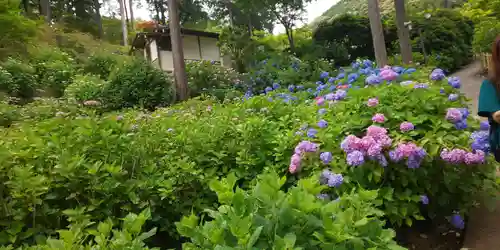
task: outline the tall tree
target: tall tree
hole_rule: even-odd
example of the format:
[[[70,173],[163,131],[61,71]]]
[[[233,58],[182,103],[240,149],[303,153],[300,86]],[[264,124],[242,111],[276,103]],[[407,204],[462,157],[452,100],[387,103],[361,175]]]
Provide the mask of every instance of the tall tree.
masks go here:
[[[409,31],[405,24],[406,20],[405,0],[394,0],[395,9],[396,15],[396,22],[401,53],[403,64],[409,64],[412,60],[412,53],[410,41]]]
[[[374,49],[377,65],[378,67],[382,67],[386,65],[388,61],[383,30],[382,22],[381,20],[380,9],[378,4],[378,0],[368,0],[368,14],[370,22],[370,26],[371,30]]]
[[[135,30],[134,21],[134,13],[133,9],[134,5],[133,4],[133,0],[129,0],[129,4],[130,16],[130,22],[132,30]]]
[[[290,49],[293,53],[295,50],[295,43],[293,35],[293,29],[295,25],[298,21],[302,20],[306,5],[313,0],[260,0],[256,3],[263,3],[260,8],[268,9],[274,16],[275,20],[277,20],[280,24],[284,26],[287,37],[289,42]]]
[[[169,12],[169,21],[170,33],[172,49],[173,62],[174,66],[174,72],[177,94],[178,99],[182,101],[187,99],[188,97],[187,78],[184,58],[182,41],[181,34],[181,29],[178,10],[179,10],[178,4],[177,0],[168,0]]]
[[[40,6],[40,14],[44,16],[45,16],[45,20],[47,24],[50,24],[52,19],[51,12],[51,1],[49,0],[40,0],[39,4]]]
[[[101,5],[99,1],[100,0],[94,0],[95,18],[98,28],[98,36],[99,38],[103,38],[104,34],[102,20],[101,12],[100,11]]]
[[[128,46],[128,35],[126,18],[125,13],[124,5],[124,1],[122,0],[118,0],[120,7],[120,11],[122,28],[123,44],[124,46]]]

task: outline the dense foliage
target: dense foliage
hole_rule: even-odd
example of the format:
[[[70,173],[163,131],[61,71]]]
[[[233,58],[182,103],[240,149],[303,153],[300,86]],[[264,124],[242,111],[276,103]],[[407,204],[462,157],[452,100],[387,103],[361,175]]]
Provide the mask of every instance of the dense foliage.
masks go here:
[[[150,114],[132,110],[121,113],[95,114],[92,109],[68,103],[60,107],[46,106],[37,112],[49,114],[43,119],[30,119],[28,115],[4,114],[11,127],[1,130],[0,155],[2,198],[6,203],[1,209],[2,231],[10,233],[1,237],[3,244],[29,243],[49,235],[71,223],[64,214],[67,209],[83,210],[94,221],[114,220],[150,208],[151,220],[145,228],[159,227],[159,238],[170,236],[162,245],[179,246],[174,223],[190,213],[201,218],[205,211],[226,204],[209,189],[214,180],[236,174],[239,191],[224,193],[222,198],[234,194],[243,195],[248,202],[256,199],[252,195],[256,177],[268,170],[286,176],[285,195],[276,189],[275,194],[290,199],[300,194],[301,199],[308,199],[322,191],[319,197],[332,201],[339,197],[354,197],[357,189],[378,190],[374,203],[392,225],[413,224],[415,220],[447,218],[454,227],[462,228],[464,215],[474,206],[482,202],[483,194],[495,194],[497,186],[494,180],[494,167],[481,152],[487,152],[478,126],[465,112],[465,98],[458,93],[459,79],[445,78],[442,70],[431,73],[431,84],[420,83],[428,81],[428,71],[417,72],[411,68],[374,69],[369,61],[354,62],[352,71],[320,72],[316,77],[319,81],[289,79],[280,85],[268,86],[262,96],[252,96],[250,92],[241,98],[221,104],[211,99],[193,100],[156,111]],[[364,140],[375,148],[367,150],[359,148],[355,154],[344,143],[350,140]],[[288,235],[296,234],[296,244],[305,244],[297,231],[284,231],[270,236],[274,241],[258,244],[271,244]],[[187,234],[185,229],[179,233],[193,237],[193,244],[202,244],[203,239],[193,234],[222,221],[217,219]],[[356,227],[350,219],[337,225],[348,228],[353,235],[364,234],[365,226]],[[302,186],[317,179],[324,186],[306,195]],[[318,201],[310,203],[332,208],[338,214],[350,213],[334,204]],[[266,74],[286,74],[287,70],[271,66]],[[378,151],[374,132],[386,141]],[[357,200],[346,203],[369,209]],[[383,243],[390,244],[392,236],[384,234]],[[380,229],[382,224],[372,217],[372,225]],[[267,214],[263,208],[253,214]],[[352,244],[333,240],[331,244]],[[236,223],[236,218],[226,219],[228,223]],[[315,216],[322,219],[322,212],[321,208]],[[369,214],[359,214],[358,220]]]
[[[474,32],[471,20],[454,10],[441,9],[422,13],[417,13],[410,15],[411,27],[410,33],[413,51],[425,54],[426,62],[449,71],[453,71],[470,62],[472,58],[472,41]],[[335,49],[335,53],[324,53],[324,57],[332,60],[338,65],[346,65],[354,58],[374,58],[374,53],[368,16],[345,14],[340,16],[320,22],[313,32],[313,38],[316,43],[321,44],[325,47]],[[384,35],[388,52],[394,55],[400,50],[397,41],[397,31],[393,16],[389,16],[384,19]]]
[[[336,249],[368,249],[372,247],[377,247],[385,249],[404,249],[396,244],[393,239],[395,235],[394,231],[383,228],[384,224],[378,217],[384,214],[372,206],[377,196],[377,191],[367,191],[363,190],[344,195],[335,202],[324,201],[316,197],[326,186],[319,186],[319,181],[315,178],[301,180],[297,187],[293,187],[285,193],[280,190],[286,180],[274,174],[260,176],[255,187],[249,191],[245,191],[239,188],[233,191],[237,178],[232,174],[222,181],[212,181],[210,187],[217,193],[221,205],[218,210],[211,210],[207,213],[214,219],[206,222],[202,225],[198,225],[199,218],[194,215],[184,218],[177,225],[179,232],[183,235],[191,238],[192,243],[183,244],[183,249],[217,249],[223,247],[235,249]]]

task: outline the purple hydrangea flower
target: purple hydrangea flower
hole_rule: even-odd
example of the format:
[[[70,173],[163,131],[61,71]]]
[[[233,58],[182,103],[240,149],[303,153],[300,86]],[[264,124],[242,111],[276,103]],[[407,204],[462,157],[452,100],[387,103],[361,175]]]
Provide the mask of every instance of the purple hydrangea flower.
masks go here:
[[[321,115],[325,114],[327,111],[325,108],[322,108],[318,110],[318,113]]]
[[[337,100],[341,100],[345,99],[346,95],[347,97],[347,92],[344,90],[337,90],[334,95],[334,99]]]
[[[404,122],[400,124],[400,130],[403,132],[407,132],[413,130],[414,130],[414,125],[410,122]]]
[[[280,84],[278,83],[273,83],[272,88],[276,90],[276,89],[280,88]]]
[[[436,81],[444,79],[445,77],[444,71],[441,69],[435,69],[431,72],[430,79]]]
[[[372,118],[372,121],[378,123],[384,123],[386,119],[384,115],[380,113],[375,114]]]
[[[416,69],[414,68],[409,68],[405,70],[404,73],[406,74],[410,74],[416,72]]]
[[[461,86],[460,78],[458,77],[449,77],[448,80],[448,84],[454,88],[457,89],[459,89]]]
[[[311,138],[315,138],[317,133],[317,130],[313,128],[310,128],[307,132],[307,136]]]
[[[320,158],[324,164],[329,164],[332,160],[332,153],[330,152],[323,152],[320,154]]]
[[[447,110],[446,119],[449,121],[453,123],[455,123],[461,121],[463,119],[463,115],[461,111],[459,109],[455,108],[450,108]]]
[[[296,153],[294,154],[302,154],[306,152],[315,152],[318,150],[319,146],[318,144],[310,142],[311,141],[301,141],[296,147],[294,152]]]
[[[382,79],[378,76],[374,74],[373,74],[369,76],[365,79],[365,83],[369,85],[376,85],[381,83],[382,81]]]
[[[340,174],[332,174],[330,178],[328,179],[328,183],[327,183],[329,187],[339,187],[343,182],[343,176]]]
[[[333,93],[329,93],[325,95],[325,99],[329,101],[331,101],[335,100],[335,94]]]
[[[358,166],[363,164],[364,162],[364,157],[363,152],[355,150],[357,151],[353,151],[347,154],[347,161],[348,165],[353,166]]]
[[[427,205],[429,204],[429,199],[427,195],[422,195],[421,194],[420,199],[422,203],[422,204]]]
[[[458,164],[460,164],[464,162],[465,156],[468,153],[464,150],[460,149],[454,149],[450,151],[447,149],[443,149],[440,155],[443,160],[449,163],[457,165]]]
[[[318,127],[322,128],[326,128],[328,126],[328,122],[327,121],[322,119],[323,120],[321,120],[317,123]]]
[[[424,83],[418,83],[420,84],[416,84],[414,85],[414,89],[428,89],[429,87],[429,85]]]
[[[440,94],[445,94],[446,93],[444,88],[441,88],[440,90]]]

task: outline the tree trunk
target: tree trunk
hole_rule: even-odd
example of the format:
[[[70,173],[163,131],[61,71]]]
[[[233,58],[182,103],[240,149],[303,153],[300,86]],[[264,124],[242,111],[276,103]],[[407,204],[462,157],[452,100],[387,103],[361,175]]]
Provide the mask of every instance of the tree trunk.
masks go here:
[[[124,4],[124,9],[126,20],[127,28],[129,28],[129,18],[128,13],[127,0],[123,0]]]
[[[384,67],[387,63],[387,53],[386,49],[384,36],[383,29],[378,2],[378,0],[368,0],[368,14],[370,22],[371,33],[372,33],[373,44],[377,65],[379,67]]]
[[[290,50],[293,54],[295,51],[295,47],[293,35],[293,29],[290,27],[285,26],[285,29],[289,43],[290,49]]]
[[[45,18],[46,23],[50,25],[51,21],[51,5],[50,0],[40,0],[39,4],[40,8],[40,14],[46,17]]]
[[[446,8],[450,8],[450,1],[448,0],[444,0],[443,3],[443,7]]]
[[[406,18],[405,1],[403,0],[394,0],[396,16],[396,20],[397,28],[402,60],[404,64],[409,64],[412,60],[412,52],[408,28],[405,25]]]
[[[124,6],[124,1],[122,0],[118,0],[120,5],[120,9],[121,21],[122,28],[123,44],[124,46],[128,46],[128,35],[126,18]]]
[[[187,77],[184,59],[183,48],[180,23],[178,9],[178,5],[176,0],[168,0],[169,12],[169,23],[171,40],[175,79],[177,96],[180,101],[188,99]]]
[[[129,4],[130,16],[130,22],[132,30],[135,30],[134,19],[133,6],[134,8],[133,4],[133,0],[129,0]]]
[[[100,10],[101,4],[100,6],[99,0],[94,0],[95,17],[98,28],[98,37],[102,39],[104,35],[102,21],[101,12],[100,14]]]
[[[30,15],[31,13],[30,5],[30,1],[28,0],[23,0],[22,3],[25,14],[26,15]]]

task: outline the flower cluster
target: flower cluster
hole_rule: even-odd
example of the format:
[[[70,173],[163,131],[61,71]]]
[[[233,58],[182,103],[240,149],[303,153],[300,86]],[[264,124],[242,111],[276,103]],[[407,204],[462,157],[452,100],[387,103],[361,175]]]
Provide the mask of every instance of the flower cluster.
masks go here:
[[[380,113],[375,114],[372,118],[372,121],[376,123],[384,123],[386,119],[384,115]]]
[[[339,187],[343,182],[343,176],[340,174],[336,174],[327,169],[323,171],[320,176],[320,184],[324,185],[328,185],[330,187]]]
[[[378,105],[379,104],[379,100],[376,98],[370,98],[367,103],[367,106],[370,107],[374,107]]]
[[[385,66],[385,67],[381,69],[379,76],[383,79],[387,81],[391,81],[396,80],[396,78],[400,75],[394,71],[390,66]]]
[[[459,77],[449,77],[448,80],[448,84],[452,87],[456,89],[459,89],[461,86],[461,82]]]
[[[415,129],[414,125],[410,122],[404,122],[400,124],[400,128],[401,132],[407,132]]]
[[[381,83],[383,79],[380,77],[374,74],[371,75],[370,75],[365,79],[365,83],[368,85],[377,85]]]
[[[341,144],[343,151],[347,153],[347,163],[351,166],[358,166],[363,164],[366,157],[373,160],[377,160],[382,166],[387,166],[387,161],[383,153],[383,149],[392,146],[392,140],[387,134],[387,129],[378,126],[372,125],[367,129],[367,133],[363,138],[359,138],[353,135],[350,135],[345,138]]]
[[[289,169],[289,172],[293,174],[299,172],[301,168],[301,160],[305,153],[310,152],[317,152],[319,145],[315,143],[313,143],[309,141],[301,141],[296,147],[294,153],[291,158]]]
[[[466,108],[459,109],[457,108],[448,108],[447,113],[445,119],[453,123],[457,129],[461,130],[467,128],[467,118],[469,114],[468,109]]]
[[[407,167],[412,169],[419,168],[421,164],[422,160],[423,160],[427,153],[423,148],[419,147],[413,143],[399,143],[395,149],[389,152],[389,156],[392,162],[399,162],[406,159],[406,163]]]
[[[441,158],[445,161],[449,163],[454,165],[463,164],[470,165],[481,164],[485,163],[485,154],[483,151],[479,150],[475,150],[475,152],[468,152],[464,150],[460,149],[452,149],[454,150],[443,149],[440,154]]]
[[[436,68],[438,69],[435,69],[431,72],[430,77],[431,80],[438,81],[444,79],[445,77],[444,71],[442,69]]]

